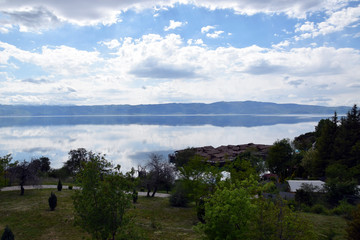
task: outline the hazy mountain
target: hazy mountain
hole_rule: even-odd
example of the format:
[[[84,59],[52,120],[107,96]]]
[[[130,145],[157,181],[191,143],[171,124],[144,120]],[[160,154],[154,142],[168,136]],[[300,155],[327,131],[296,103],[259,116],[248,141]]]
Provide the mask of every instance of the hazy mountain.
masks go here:
[[[340,114],[343,114],[350,110],[350,107],[327,107],[311,105],[287,104],[280,104],[265,102],[243,101],[245,102],[218,102],[209,104],[199,103],[178,103],[160,104],[138,105],[105,105],[83,106],[58,106],[38,105],[34,106],[22,105],[0,105],[0,116],[63,116],[68,115],[72,116],[79,115],[171,115],[204,114],[271,114],[275,115],[284,114],[333,114],[335,111]]]

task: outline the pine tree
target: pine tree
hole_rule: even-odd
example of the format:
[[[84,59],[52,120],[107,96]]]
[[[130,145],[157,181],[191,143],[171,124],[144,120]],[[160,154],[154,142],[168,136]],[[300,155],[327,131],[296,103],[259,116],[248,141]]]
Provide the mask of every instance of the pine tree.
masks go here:
[[[14,240],[14,235],[11,230],[7,225],[5,229],[5,230],[1,238],[1,240]]]
[[[58,191],[61,191],[62,189],[62,184],[60,179],[59,179],[57,187]]]
[[[51,195],[48,200],[50,209],[52,210],[50,211],[54,211],[57,205],[57,198],[56,196],[52,191]]]

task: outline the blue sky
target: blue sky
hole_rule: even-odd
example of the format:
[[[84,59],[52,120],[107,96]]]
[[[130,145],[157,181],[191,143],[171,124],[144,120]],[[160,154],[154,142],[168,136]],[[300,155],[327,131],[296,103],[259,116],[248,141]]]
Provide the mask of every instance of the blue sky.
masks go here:
[[[100,1],[86,0],[0,0],[0,104],[59,104],[63,105],[136,104],[183,102],[243,101],[248,100],[323,105],[327,106],[359,104],[360,88],[360,1],[334,0],[295,0],[291,1],[277,0],[226,0],[222,1],[204,0],[193,1],[187,0],[152,1],[148,0],[106,0]]]

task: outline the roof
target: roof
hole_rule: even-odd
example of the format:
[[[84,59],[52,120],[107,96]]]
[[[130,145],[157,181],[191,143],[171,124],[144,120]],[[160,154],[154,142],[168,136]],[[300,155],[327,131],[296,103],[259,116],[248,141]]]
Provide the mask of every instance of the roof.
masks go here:
[[[288,183],[290,188],[290,192],[296,192],[299,188],[300,190],[303,184],[308,184],[314,186],[312,187],[316,187],[319,189],[316,191],[320,191],[323,187],[325,183],[325,182],[318,180],[287,180]]]

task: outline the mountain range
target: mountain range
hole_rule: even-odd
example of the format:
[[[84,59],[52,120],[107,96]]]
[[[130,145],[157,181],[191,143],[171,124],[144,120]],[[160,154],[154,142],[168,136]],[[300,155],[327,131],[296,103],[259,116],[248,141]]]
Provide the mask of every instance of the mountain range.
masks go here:
[[[311,105],[289,104],[281,104],[266,102],[244,101],[239,101],[235,102],[217,102],[208,104],[202,103],[174,103],[158,104],[136,105],[103,105],[81,106],[63,106],[41,105],[0,105],[0,116],[63,116],[100,115],[98,116],[107,115],[190,115],[213,114],[268,114],[272,115],[287,114],[333,114],[335,111],[339,114],[344,114],[348,112],[351,107],[342,106],[336,107],[330,107]]]

